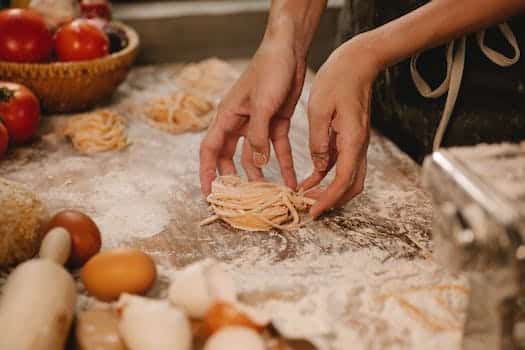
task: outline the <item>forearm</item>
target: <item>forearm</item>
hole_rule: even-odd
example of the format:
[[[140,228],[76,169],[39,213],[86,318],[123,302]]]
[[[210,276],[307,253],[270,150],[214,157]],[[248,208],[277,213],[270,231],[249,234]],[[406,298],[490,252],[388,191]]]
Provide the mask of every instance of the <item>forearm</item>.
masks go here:
[[[271,6],[267,28],[265,33],[264,40],[279,40],[288,45],[292,45],[298,55],[306,56],[322,14],[326,6],[326,0],[273,0]]]
[[[463,35],[501,22],[525,9],[525,0],[434,0],[416,10],[406,15],[362,35],[355,39],[378,60],[378,65],[383,68],[396,63],[418,52],[440,45]]]

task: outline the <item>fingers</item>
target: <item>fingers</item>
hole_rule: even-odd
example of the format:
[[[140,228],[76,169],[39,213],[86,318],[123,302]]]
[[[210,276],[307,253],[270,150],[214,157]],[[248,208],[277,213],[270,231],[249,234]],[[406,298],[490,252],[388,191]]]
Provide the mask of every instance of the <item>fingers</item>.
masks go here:
[[[209,130],[207,134],[201,143],[200,150],[200,167],[199,172],[200,176],[201,190],[205,196],[211,192],[211,184],[216,177],[216,172],[219,154],[224,142],[225,134],[215,123]]]
[[[220,175],[233,175],[237,174],[233,160],[239,138],[239,135],[230,135],[225,136],[226,140],[222,149],[219,156],[218,163],[218,169]]]
[[[323,98],[313,91],[310,97],[308,108],[309,131],[310,149],[311,156],[315,169],[321,172],[326,171],[329,164],[330,136],[330,132],[334,109],[327,97]]]
[[[281,174],[286,185],[290,188],[294,190],[297,188],[297,179],[293,163],[293,160],[290,142],[288,138],[284,136],[284,138],[275,139],[273,142],[273,145],[280,168]]]
[[[246,136],[252,148],[254,164],[258,167],[262,167],[268,163],[270,155],[270,126],[272,118],[276,117],[285,105],[289,95],[297,95],[293,90],[294,85],[293,76],[294,71],[288,67],[285,67],[276,73],[267,69],[259,71],[256,77],[256,85],[250,97],[251,107],[251,115]],[[293,108],[288,107],[286,113],[291,113],[288,110]],[[268,66],[265,68],[273,68]]]
[[[292,149],[288,135],[290,123],[289,119],[278,118],[273,125],[273,129],[272,142],[279,165],[282,176],[286,185],[294,190],[297,188],[297,179],[293,162]]]
[[[244,139],[242,148],[241,159],[241,164],[249,180],[253,181],[262,180],[264,177],[262,170],[253,163],[253,154],[252,149],[248,141]]]
[[[363,191],[365,182],[366,174],[366,159],[364,159],[361,164],[355,178],[354,182],[350,188],[341,198],[337,203],[336,206],[339,207],[343,206]]]
[[[299,188],[308,191],[314,187],[320,184],[325,177],[335,164],[337,158],[337,154],[336,139],[335,134],[331,132],[329,137],[328,158],[328,166],[324,170],[320,170],[314,166],[314,168],[311,175],[302,182],[299,186]]]
[[[249,122],[246,137],[252,148],[253,153],[253,163],[258,167],[263,167],[269,161],[270,151],[269,135],[270,121],[275,111],[270,108],[259,106],[255,106]]]
[[[350,192],[347,196],[355,196],[351,189],[357,179],[361,164],[364,160],[368,143],[368,138],[367,134],[362,135],[364,132],[355,132],[350,125],[342,126],[337,136],[337,144],[338,154],[336,164],[336,174],[334,179],[310,210],[310,214],[313,218],[317,218],[324,211],[332,208],[340,201],[345,199],[345,193]],[[355,188],[360,189],[361,185]]]

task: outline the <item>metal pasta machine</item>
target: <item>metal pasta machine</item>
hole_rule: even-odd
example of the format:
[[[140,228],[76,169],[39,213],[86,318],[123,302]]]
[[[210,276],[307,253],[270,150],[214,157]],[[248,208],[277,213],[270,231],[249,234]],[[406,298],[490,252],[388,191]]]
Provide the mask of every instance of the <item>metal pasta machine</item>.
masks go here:
[[[426,158],[423,168],[424,184],[432,195],[434,208],[434,255],[439,262],[454,272],[465,273],[470,283],[470,296],[467,310],[463,340],[463,349],[468,350],[492,349],[497,350],[525,349],[525,162],[525,141],[520,144],[480,145],[473,147],[462,147],[439,150]]]

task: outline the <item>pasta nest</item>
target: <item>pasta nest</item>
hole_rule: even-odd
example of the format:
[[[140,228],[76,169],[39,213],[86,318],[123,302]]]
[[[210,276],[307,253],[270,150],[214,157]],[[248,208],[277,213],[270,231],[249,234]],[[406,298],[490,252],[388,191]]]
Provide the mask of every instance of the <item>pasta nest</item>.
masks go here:
[[[162,130],[175,134],[190,131],[199,131],[207,128],[211,122],[212,117],[210,113],[214,110],[214,105],[206,99],[184,91],[180,91],[171,96],[156,98],[150,101],[149,105],[146,109],[144,114],[148,123]]]
[[[211,58],[197,63],[193,63],[186,65],[176,77],[176,82],[186,89],[198,92],[212,98],[217,98],[226,92],[237,78],[238,73],[231,65],[224,61],[216,58]]]
[[[84,154],[92,154],[105,151],[114,150],[120,150],[126,148],[129,143],[127,138],[125,118],[118,114],[108,109],[103,109],[87,113],[79,114],[69,118],[63,131],[64,136],[69,137],[75,149]]]
[[[301,217],[300,213],[306,211],[315,201],[304,196],[301,192],[297,193],[282,185],[261,181],[249,182],[237,176],[223,176],[216,179],[212,185],[212,191],[207,200],[215,214],[201,223],[202,226],[220,219],[236,228],[249,231],[268,231],[273,228],[281,230],[292,230],[302,227],[306,222]]]

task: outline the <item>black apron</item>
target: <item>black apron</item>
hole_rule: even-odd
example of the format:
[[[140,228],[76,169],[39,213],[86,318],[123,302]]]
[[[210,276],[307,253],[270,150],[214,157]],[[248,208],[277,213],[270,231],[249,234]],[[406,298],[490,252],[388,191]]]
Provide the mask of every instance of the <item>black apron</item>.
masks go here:
[[[501,67],[495,64],[483,54],[473,34],[467,37],[463,77],[457,100],[450,120],[441,143],[443,147],[507,141],[519,141],[525,139],[525,56],[511,67]],[[406,60],[388,69],[379,77],[374,87],[374,94],[372,108],[372,125],[395,142],[402,149],[418,161],[422,161],[424,156],[432,152],[432,144],[441,119],[447,95],[434,99],[423,97],[416,88],[410,70],[410,60]],[[406,0],[349,0],[346,4],[341,16],[339,41],[342,42],[361,32],[372,29],[400,16],[426,3],[426,1]],[[441,47],[424,52],[418,60],[417,69],[433,89],[440,84],[446,74],[445,47]],[[512,56],[514,51],[496,27],[487,29],[485,43],[506,56]],[[525,51],[525,17],[516,17],[508,22],[517,40],[518,46]]]

